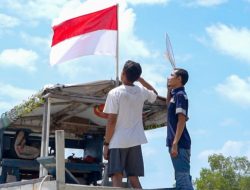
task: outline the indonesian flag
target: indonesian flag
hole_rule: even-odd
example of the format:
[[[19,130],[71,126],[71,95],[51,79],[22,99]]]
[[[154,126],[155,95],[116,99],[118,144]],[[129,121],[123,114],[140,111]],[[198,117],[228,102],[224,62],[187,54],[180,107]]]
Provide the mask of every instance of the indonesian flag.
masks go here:
[[[50,64],[52,65],[76,58],[81,56],[90,55],[109,55],[114,56],[116,55],[117,41],[117,32],[118,28],[117,13],[117,5],[116,5],[99,11],[87,14],[67,20],[53,27],[54,35],[53,35],[51,51],[50,58]]]

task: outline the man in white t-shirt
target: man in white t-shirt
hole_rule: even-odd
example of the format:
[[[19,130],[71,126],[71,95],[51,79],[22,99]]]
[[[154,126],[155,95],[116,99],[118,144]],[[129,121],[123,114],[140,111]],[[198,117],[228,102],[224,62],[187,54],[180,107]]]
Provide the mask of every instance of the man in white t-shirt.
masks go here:
[[[141,144],[147,143],[147,140],[144,131],[142,115],[143,107],[145,101],[154,102],[157,97],[157,93],[153,87],[140,76],[142,72],[140,64],[129,60],[125,64],[121,76],[121,80],[123,84],[111,90],[108,95],[105,104],[104,111],[108,116],[104,144],[104,158],[108,160],[108,173],[112,179],[113,187],[122,187],[123,172],[125,171],[130,183],[133,188],[142,188],[139,180],[139,176],[144,176],[144,167],[141,148]],[[140,82],[142,86],[133,85],[135,81]]]

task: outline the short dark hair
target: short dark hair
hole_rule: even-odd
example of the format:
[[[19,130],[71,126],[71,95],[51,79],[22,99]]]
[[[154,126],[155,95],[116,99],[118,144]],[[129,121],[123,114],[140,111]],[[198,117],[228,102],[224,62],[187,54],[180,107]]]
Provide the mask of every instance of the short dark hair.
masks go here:
[[[176,68],[173,70],[177,71],[175,73],[177,77],[180,76],[181,77],[182,85],[185,85],[187,83],[189,76],[188,72],[184,69],[180,68]]]
[[[129,60],[127,60],[123,68],[123,72],[124,72],[128,81],[133,83],[134,82],[139,79],[140,76],[142,72],[142,69],[139,63]]]

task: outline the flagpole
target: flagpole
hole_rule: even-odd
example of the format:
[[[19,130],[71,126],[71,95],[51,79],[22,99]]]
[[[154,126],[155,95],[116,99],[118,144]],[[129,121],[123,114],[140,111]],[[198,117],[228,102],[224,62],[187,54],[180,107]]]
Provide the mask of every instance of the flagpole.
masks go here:
[[[117,4],[117,33],[116,48],[116,86],[119,86],[119,4]]]

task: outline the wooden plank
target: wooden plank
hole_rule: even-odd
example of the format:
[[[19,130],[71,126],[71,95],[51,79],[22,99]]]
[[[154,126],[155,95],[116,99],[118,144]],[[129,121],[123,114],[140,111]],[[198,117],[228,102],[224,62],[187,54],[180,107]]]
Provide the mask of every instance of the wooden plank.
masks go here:
[[[8,167],[11,168],[15,168],[30,170],[37,171],[39,167],[39,162],[38,164],[37,160],[30,160],[14,159],[8,159],[4,158],[2,161],[2,166]]]
[[[92,104],[87,104],[89,105],[85,104],[84,103],[85,107],[76,109],[73,111],[72,111],[62,118],[59,119],[55,122],[59,123],[68,119],[75,115],[88,109]]]
[[[58,189],[61,190],[124,190],[133,189],[131,188],[126,188],[112,187],[98,186],[94,186],[80,185],[70,184],[66,184],[62,186]],[[176,188],[156,188],[154,189],[149,189],[152,190],[176,190]]]
[[[65,148],[64,131],[62,130],[57,130],[56,133],[56,179],[58,183],[64,184],[65,182],[65,155],[64,146]]]
[[[94,103],[101,104],[105,103],[105,98],[89,96],[82,96],[84,95],[79,96],[67,95],[62,95],[58,94],[49,93],[43,97],[50,97],[52,98],[65,100],[77,102],[88,103]]]
[[[102,129],[106,127],[104,126],[94,125],[82,123],[78,123],[68,122],[62,122],[63,125],[76,126],[80,127],[95,128],[102,128]]]
[[[2,184],[0,184],[0,189],[4,188],[8,188],[8,189],[9,190],[9,188],[13,187],[19,187],[20,190],[20,187],[25,185],[32,184],[32,185],[36,183],[40,183],[43,179],[44,178],[36,178],[38,179],[27,180],[18,182],[14,182]],[[50,178],[47,178],[47,180],[50,180]]]
[[[82,163],[77,163],[67,162],[65,165],[66,169],[64,170],[67,170],[71,172],[80,173],[87,173],[91,172],[96,171],[100,172],[102,169],[103,165],[102,164],[90,163],[92,164]],[[47,170],[52,169],[56,167],[56,161],[54,156],[46,156],[48,157],[43,157],[37,158],[37,161],[43,165]]]
[[[54,156],[49,156],[45,157],[41,157],[37,158],[37,161],[44,166],[47,170],[52,169],[56,167],[56,161]]]
[[[52,121],[54,122],[58,120],[59,117],[60,119],[61,115],[65,115],[69,112],[75,109],[81,105],[80,103],[72,102],[70,105],[63,109],[52,115]]]

